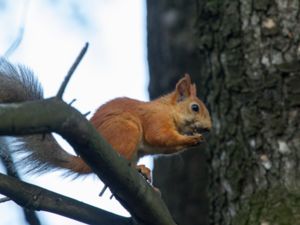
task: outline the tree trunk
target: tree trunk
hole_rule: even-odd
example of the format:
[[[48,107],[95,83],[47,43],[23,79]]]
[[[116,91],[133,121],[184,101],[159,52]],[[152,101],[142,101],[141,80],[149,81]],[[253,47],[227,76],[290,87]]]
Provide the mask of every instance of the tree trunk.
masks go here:
[[[181,162],[178,156],[173,159],[160,159],[155,162],[154,178],[160,188],[179,224],[206,224],[207,218],[201,213],[206,205],[204,190],[207,180],[202,178],[209,177],[209,188],[210,224],[219,225],[245,225],[258,224],[295,225],[300,224],[300,101],[300,11],[299,0],[219,0],[197,0],[196,14],[192,13],[194,5],[190,1],[168,4],[164,1],[148,1],[148,38],[150,75],[154,81],[150,83],[150,93],[161,89],[168,90],[166,84],[174,85],[174,77],[185,71],[190,71],[200,90],[200,96],[208,104],[213,120],[214,128],[207,146],[209,169],[209,176],[202,169],[204,162],[202,151],[186,152]],[[163,24],[170,10],[175,10],[177,16],[172,29]],[[200,155],[203,160],[199,162],[195,159]],[[190,31],[193,24],[195,32]],[[159,32],[153,32],[155,27]],[[177,166],[183,164],[183,169]],[[155,12],[153,5],[157,8]],[[167,79],[167,74],[171,74]]]

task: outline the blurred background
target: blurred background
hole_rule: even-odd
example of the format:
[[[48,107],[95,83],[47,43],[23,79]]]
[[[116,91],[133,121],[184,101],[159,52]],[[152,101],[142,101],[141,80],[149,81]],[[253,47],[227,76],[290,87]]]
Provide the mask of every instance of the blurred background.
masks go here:
[[[126,96],[144,100],[152,99],[172,90],[178,79],[187,71],[197,86],[197,93],[209,109],[213,122],[213,128],[207,141],[199,146],[173,156],[153,158],[153,184],[160,189],[163,198],[178,225],[249,225],[256,224],[299,225],[300,217],[300,166],[300,91],[300,12],[299,0],[280,1],[216,0],[116,0],[83,1],[73,0],[15,1],[0,0],[0,52],[7,55],[11,61],[25,64],[34,70],[45,88],[46,96],[54,95],[72,63],[86,41],[90,42],[90,47],[66,90],[65,101],[78,100],[73,104],[82,112],[94,111],[97,107],[113,97]],[[102,199],[97,196],[103,185],[94,177],[76,180],[63,179],[57,173],[43,176],[26,176],[26,180],[58,192],[123,215],[128,215],[126,211],[114,201],[110,201],[108,191]],[[0,204],[1,219],[0,224],[24,224],[21,210],[14,202]],[[47,213],[38,213],[44,224],[79,224],[74,221]],[[22,31],[24,36],[15,52],[7,51]]]

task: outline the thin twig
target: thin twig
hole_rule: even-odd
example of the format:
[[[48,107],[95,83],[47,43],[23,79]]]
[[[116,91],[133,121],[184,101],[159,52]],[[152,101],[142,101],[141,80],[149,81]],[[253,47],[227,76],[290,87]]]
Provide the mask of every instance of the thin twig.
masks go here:
[[[74,98],[69,104],[71,106],[77,99]]]
[[[10,176],[14,177],[18,179],[20,179],[20,178],[15,165],[12,158],[10,151],[8,150],[8,146],[6,142],[6,137],[1,136],[0,139],[1,146],[0,147],[0,158],[2,163],[6,170],[6,173]]]
[[[106,190],[107,190],[108,186],[107,187],[106,183],[99,194],[100,197],[102,197]]]
[[[114,194],[111,194],[110,199],[111,200],[114,196]]]
[[[105,193],[108,188],[108,185],[104,184],[106,185],[104,186],[99,194],[100,197],[102,197],[104,193]],[[110,197],[110,201],[114,196],[113,192]]]
[[[61,85],[59,90],[56,96],[57,98],[62,99],[63,94],[70,79],[74,72],[84,56],[88,48],[89,44],[88,42],[87,42],[81,51],[73,64],[69,70],[62,84]]]
[[[90,111],[89,111],[85,113],[84,112],[83,116],[86,117],[92,112]]]
[[[0,198],[0,203],[4,203],[5,202],[10,201],[12,200],[8,197],[2,197],[4,198]]]

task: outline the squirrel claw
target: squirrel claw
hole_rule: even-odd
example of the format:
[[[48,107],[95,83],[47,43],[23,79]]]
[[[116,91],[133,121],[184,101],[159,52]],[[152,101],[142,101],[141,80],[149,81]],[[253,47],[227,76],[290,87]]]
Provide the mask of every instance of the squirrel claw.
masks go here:
[[[151,170],[144,165],[142,163],[141,165],[137,165],[136,168],[145,178],[150,184],[152,181]],[[151,184],[151,186],[155,192],[159,194],[160,197],[161,195],[161,194],[160,190]]]
[[[190,138],[190,144],[193,146],[199,145],[200,143],[204,141],[204,137],[200,134],[196,134],[196,135],[191,136],[187,136]]]
[[[151,170],[148,168],[143,164],[139,165],[137,165],[136,168],[145,178],[145,179],[151,183],[152,181]]]

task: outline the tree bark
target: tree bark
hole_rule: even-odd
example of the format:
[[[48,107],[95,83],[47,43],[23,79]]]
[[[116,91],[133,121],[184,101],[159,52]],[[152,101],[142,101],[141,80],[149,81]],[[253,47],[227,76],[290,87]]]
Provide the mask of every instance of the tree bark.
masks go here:
[[[6,147],[1,144],[0,147],[0,160],[4,167],[8,176],[11,176],[17,179],[20,179],[20,177],[17,171],[13,162],[13,160],[9,151]],[[30,209],[23,208],[23,213],[26,220],[29,225],[41,225],[41,223],[35,211]],[[1,140],[4,138],[0,136],[0,143],[1,143],[6,140]]]
[[[194,69],[193,79],[199,78],[200,96],[206,100],[212,116],[214,128],[209,141],[207,154],[209,165],[210,224],[221,225],[282,224],[300,224],[300,170],[299,166],[300,150],[300,31],[299,21],[300,5],[298,0],[283,1],[279,0],[223,0],[197,0],[197,14],[189,13],[183,5],[190,5],[188,1],[176,8],[188,21],[194,21],[194,58],[187,65]],[[177,181],[167,185],[172,188],[163,191],[164,197],[172,199],[170,210],[179,213],[175,218],[180,218],[181,224],[202,224],[200,219],[191,218],[182,208],[186,208],[193,203],[186,201],[181,205],[173,203],[189,196],[179,191],[175,197],[174,188],[180,183],[180,189],[188,192],[200,180],[194,178],[189,182],[176,180],[179,176],[173,172],[178,163],[172,162],[163,167],[164,171],[158,170],[164,162],[157,161],[155,165],[157,170],[154,174],[154,179],[161,182],[156,185],[162,186],[163,177]],[[159,73],[150,78],[156,80],[150,83],[150,92],[160,76],[166,81],[165,73],[158,70],[174,72],[173,69],[189,60],[175,53],[170,57],[177,59],[168,64],[166,60],[158,54],[154,55],[154,50],[149,50],[150,74]],[[149,34],[148,47],[161,48],[160,53],[165,54],[162,48],[178,49],[177,44],[166,39],[164,32],[175,39],[180,32],[171,33],[165,26],[159,34]],[[200,170],[191,165],[180,172],[187,179]],[[166,3],[155,3],[165,8],[155,17],[162,18],[167,7],[174,8],[175,3],[171,6]],[[200,205],[206,204],[193,197],[200,218],[201,214]],[[161,44],[151,44],[151,36],[160,36]],[[153,15],[148,11],[148,20],[154,20]],[[191,41],[187,41],[179,46],[189,46]],[[182,32],[190,32],[183,26]],[[183,160],[190,165],[191,161]],[[202,190],[198,189],[198,197]],[[172,75],[169,80],[173,81]]]
[[[26,218],[30,225],[37,225],[41,224],[36,217],[31,218],[34,214],[28,212],[35,210],[41,210],[50,212],[70,218],[84,223],[91,224],[111,225],[112,224],[127,225],[131,225],[136,224],[132,218],[123,217],[103,210],[76,200],[56,193],[34,185],[27,183],[15,178],[0,173],[0,190],[1,194],[4,194],[19,205],[23,207],[27,217]]]
[[[197,26],[199,41],[199,54],[207,56],[208,63],[204,66],[208,70],[205,74],[211,78],[209,85],[212,90],[208,97],[214,122],[214,137],[210,142],[211,178],[211,212],[212,224],[258,224],[262,223],[271,224],[299,224],[300,209],[299,204],[299,151],[300,147],[299,112],[300,99],[299,90],[300,85],[299,68],[299,46],[300,28],[298,23],[299,19],[299,1],[243,1],[213,1],[199,2],[199,14]]]

